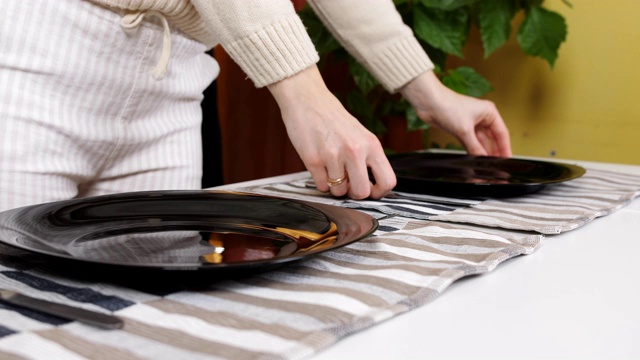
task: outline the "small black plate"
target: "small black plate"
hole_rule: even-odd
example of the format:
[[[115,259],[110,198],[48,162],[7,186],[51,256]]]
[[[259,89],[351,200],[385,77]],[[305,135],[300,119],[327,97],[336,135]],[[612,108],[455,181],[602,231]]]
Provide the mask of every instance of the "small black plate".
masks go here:
[[[369,236],[377,229],[378,223],[372,216],[355,210],[328,205],[276,197],[234,192],[233,191],[154,191],[125,193],[61,201],[24,207],[0,213],[0,241],[12,246],[58,259],[127,268],[189,271],[254,269],[293,261],[346,245]]]
[[[571,180],[580,177],[585,173],[585,169],[579,166],[553,162],[511,158],[505,158],[459,154],[419,152],[388,155],[389,161],[397,176],[397,185],[395,190],[405,192],[429,194],[454,197],[512,197],[532,193],[540,190],[549,185]]]

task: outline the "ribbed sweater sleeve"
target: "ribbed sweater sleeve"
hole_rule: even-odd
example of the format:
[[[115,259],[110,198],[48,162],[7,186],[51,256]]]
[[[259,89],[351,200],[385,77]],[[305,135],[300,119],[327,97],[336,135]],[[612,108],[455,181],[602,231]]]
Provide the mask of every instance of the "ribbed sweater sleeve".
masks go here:
[[[290,0],[192,0],[193,4],[207,26],[212,27],[212,32],[218,35],[220,43],[230,56],[244,71],[257,87],[262,87],[278,81],[295,74],[317,62],[319,58],[314,46],[305,29]]]
[[[409,82],[423,72],[433,69],[434,66],[408,26],[405,25],[392,0],[307,0],[314,11],[336,38],[360,63],[364,65],[379,82],[390,92],[394,92]]]

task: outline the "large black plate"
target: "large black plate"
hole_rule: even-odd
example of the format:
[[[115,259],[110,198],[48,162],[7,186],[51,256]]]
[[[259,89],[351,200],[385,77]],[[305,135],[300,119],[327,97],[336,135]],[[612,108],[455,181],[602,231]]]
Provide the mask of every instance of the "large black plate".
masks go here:
[[[251,269],[294,261],[343,246],[366,237],[374,232],[378,225],[374,218],[359,211],[327,205],[275,197],[233,192],[204,191],[153,191],[117,194],[47,203],[0,212],[0,241],[13,246],[56,259],[73,260],[78,262],[128,268],[174,270],[223,270]]]
[[[513,158],[505,158],[444,153],[415,152],[389,155],[390,163],[396,174],[398,183],[395,190],[406,192],[430,194],[458,197],[502,197],[517,196],[538,191],[547,186],[574,179],[581,176],[585,173],[585,169],[579,166],[554,162],[532,160]]]

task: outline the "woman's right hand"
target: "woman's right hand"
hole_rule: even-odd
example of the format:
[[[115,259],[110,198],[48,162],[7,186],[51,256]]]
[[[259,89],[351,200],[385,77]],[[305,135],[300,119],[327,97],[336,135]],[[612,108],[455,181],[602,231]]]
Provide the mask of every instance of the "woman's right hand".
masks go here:
[[[313,65],[299,73],[273,84],[267,86],[278,103],[290,139],[312,177],[318,190],[328,192],[335,196],[348,196],[354,199],[363,199],[369,197],[377,199],[385,195],[396,186],[396,177],[377,137],[367,129],[343,107],[339,100],[328,90],[317,67]],[[346,178],[341,184],[329,186],[330,179],[334,180]],[[375,184],[370,181],[368,169],[370,169],[375,179]]]

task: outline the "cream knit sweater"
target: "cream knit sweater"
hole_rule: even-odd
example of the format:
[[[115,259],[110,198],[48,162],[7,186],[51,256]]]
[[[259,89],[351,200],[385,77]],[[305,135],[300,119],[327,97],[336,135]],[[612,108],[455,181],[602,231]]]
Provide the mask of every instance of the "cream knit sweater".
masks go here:
[[[171,26],[212,48],[220,44],[248,75],[257,87],[266,86],[290,76],[318,62],[318,55],[307,33],[290,0],[88,0],[100,5],[125,13],[138,12],[152,12],[162,14]],[[342,45],[376,77],[386,89],[393,92],[423,72],[432,69],[433,65],[415,38],[410,28],[404,25],[391,0],[307,0],[313,9]]]

